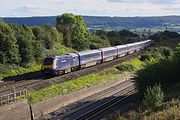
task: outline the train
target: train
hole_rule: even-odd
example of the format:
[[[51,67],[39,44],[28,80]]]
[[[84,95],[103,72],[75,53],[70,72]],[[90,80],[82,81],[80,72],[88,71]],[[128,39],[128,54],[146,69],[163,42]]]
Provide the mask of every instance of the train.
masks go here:
[[[111,47],[97,49],[79,52],[73,53],[64,54],[59,56],[50,56],[45,58],[41,68],[41,72],[42,72],[44,76],[54,76],[72,72],[75,71],[85,68],[97,65],[97,64],[101,64],[105,62],[111,61],[118,58],[128,55],[141,50],[147,47],[152,44],[152,40],[150,38],[149,40],[145,40],[143,41],[137,42],[121,45],[119,45]]]

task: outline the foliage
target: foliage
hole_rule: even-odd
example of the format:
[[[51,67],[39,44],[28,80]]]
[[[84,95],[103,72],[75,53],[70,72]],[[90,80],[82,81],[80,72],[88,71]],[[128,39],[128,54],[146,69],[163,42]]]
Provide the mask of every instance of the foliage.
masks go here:
[[[161,106],[162,106],[162,105],[164,98],[164,94],[161,88],[161,85],[157,85],[157,83],[155,86],[151,87],[147,87],[147,88],[144,94],[144,98],[143,102],[146,107],[153,109],[157,108]]]
[[[100,36],[100,37],[94,34],[91,34],[90,39],[90,47],[89,45],[90,49],[95,49],[102,48],[110,46],[109,39],[105,36]]]
[[[169,101],[165,102],[161,108],[155,110],[149,109],[144,109],[141,105],[136,107],[135,109],[131,110],[126,113],[122,114],[119,112],[115,112],[117,113],[113,114],[111,118],[108,119],[115,120],[179,120],[180,116],[179,112],[180,110],[180,100],[178,99],[173,100],[175,99],[171,100],[173,101]]]
[[[134,71],[134,66],[130,64],[123,64],[118,66],[117,65],[117,69],[121,71],[130,71],[128,72]]]
[[[17,67],[19,68],[8,70],[8,68],[5,72],[4,69],[5,67],[4,66],[0,66],[0,80],[1,80],[6,77],[14,76],[23,74],[31,72],[39,71],[41,69],[41,65],[35,65],[37,66],[33,66],[28,68]],[[1,69],[2,67],[3,71]],[[7,68],[7,65],[6,66]]]
[[[144,63],[137,58],[134,59],[130,61],[124,62],[121,64],[116,66],[117,69],[123,72],[125,71],[130,72],[138,70],[141,68],[142,68],[142,67]]]
[[[17,25],[13,24],[8,25],[10,26],[13,31],[16,41],[17,39],[17,44],[19,47],[18,46],[19,50],[19,53],[21,58],[20,65],[26,67],[31,66],[33,64],[34,60],[33,45],[34,40],[35,38],[31,30],[31,29],[24,25],[22,26]]]
[[[172,48],[176,47],[176,46],[180,39],[180,34],[179,34],[175,32],[166,31],[162,32],[159,32],[155,34],[152,36],[149,37],[153,40],[154,40],[155,44],[157,44],[159,46],[167,46]]]
[[[107,36],[109,40],[111,45],[113,46],[117,45],[126,44],[131,42],[135,42],[140,40],[139,36],[138,35],[131,32],[127,30],[123,30],[121,31],[109,31],[106,33],[106,37]]]
[[[62,37],[61,33],[58,32],[54,29],[48,24],[45,24],[47,25],[33,27],[32,29],[34,36],[35,34],[36,40],[37,41],[43,45],[46,49],[52,49],[55,44],[55,43],[59,42],[57,43],[62,43]]]
[[[165,92],[165,98],[163,102],[162,106],[156,109],[147,109],[143,104],[139,103],[136,104],[139,104],[129,111],[125,113],[121,114],[120,112],[116,112],[115,115],[114,113],[110,119],[115,120],[171,120],[171,119],[175,120],[179,120],[180,116],[180,97],[179,95],[180,91],[180,82],[177,83],[179,84],[172,85],[169,89],[168,87],[168,92]],[[178,93],[178,97],[177,95]],[[153,97],[152,99],[154,99]]]
[[[171,48],[163,46],[158,46],[160,47],[155,47],[149,48],[146,52],[141,55],[140,60],[143,61],[154,59],[161,60],[159,59],[167,58],[171,58],[173,56],[173,52]]]
[[[180,51],[177,46],[177,48],[174,55],[171,53],[173,51],[168,48],[164,47],[161,47],[157,49],[153,49],[154,53],[156,53],[160,54],[160,57],[159,57],[152,55],[150,56],[153,56],[150,60],[146,61],[146,65],[141,70],[137,71],[135,80],[136,80],[137,85],[140,90],[143,91],[145,90],[147,86],[153,86],[158,83],[160,83],[164,89],[168,87],[170,85],[179,81],[180,75],[180,59],[179,54],[180,56]],[[171,52],[166,52],[169,51]]]
[[[3,63],[18,64],[20,60],[21,59],[19,54],[18,45],[16,44],[16,40],[13,34],[13,32],[11,28],[6,24],[4,22],[0,21],[0,63],[5,64]]]
[[[52,55],[57,55],[71,51],[75,51],[72,49],[67,48],[62,45],[63,38],[62,34],[55,29],[51,27],[51,26],[47,24],[42,26],[29,27],[25,25],[7,24],[0,20],[0,64],[4,64],[13,66],[30,67],[39,64],[41,64],[42,60],[47,56]]]
[[[71,47],[77,50],[83,50],[89,47],[88,45],[89,37],[89,32],[87,28],[85,23],[84,22],[83,18],[80,16],[69,13],[66,13],[61,16],[57,17],[56,22],[56,26],[57,30],[63,33],[63,37],[64,43],[67,47]]]

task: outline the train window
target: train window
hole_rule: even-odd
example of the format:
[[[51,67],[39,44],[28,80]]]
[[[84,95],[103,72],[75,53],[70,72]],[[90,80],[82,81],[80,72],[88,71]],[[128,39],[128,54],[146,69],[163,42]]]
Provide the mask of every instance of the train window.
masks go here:
[[[53,64],[53,60],[55,59],[52,58],[48,58],[44,59],[43,65],[52,65]]]
[[[106,51],[105,54],[110,55],[116,51],[114,50],[109,50],[111,51]]]
[[[95,54],[90,54],[85,56],[85,59],[90,59],[94,58],[99,57],[99,54],[101,53],[93,53]]]

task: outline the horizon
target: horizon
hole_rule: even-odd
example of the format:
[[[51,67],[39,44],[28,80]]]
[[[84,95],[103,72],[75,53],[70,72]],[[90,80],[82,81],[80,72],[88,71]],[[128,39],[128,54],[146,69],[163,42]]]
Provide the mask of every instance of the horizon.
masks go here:
[[[88,16],[117,17],[144,17],[165,16],[180,16],[180,1],[178,0],[125,0],[97,0],[99,1],[93,0],[90,1],[86,0],[46,0],[42,1],[30,0],[25,1],[15,0],[5,0],[7,1],[0,0],[1,4],[0,5],[0,17],[22,17],[51,16],[55,16],[60,15],[64,13],[71,13],[84,16]]]

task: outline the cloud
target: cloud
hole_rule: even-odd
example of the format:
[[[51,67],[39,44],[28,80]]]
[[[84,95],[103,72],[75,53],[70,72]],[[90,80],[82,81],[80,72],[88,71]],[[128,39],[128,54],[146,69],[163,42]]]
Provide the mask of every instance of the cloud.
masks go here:
[[[59,15],[64,13],[71,12],[75,14],[85,15],[112,16],[147,16],[166,15],[170,15],[174,14],[176,15],[180,15],[180,0],[45,0],[41,1],[35,0],[0,0],[0,16],[16,16],[14,15],[21,16],[44,16],[49,15],[47,16]],[[11,4],[8,3],[13,3]]]
[[[26,12],[24,13],[28,12],[29,13],[34,10],[41,10],[42,8],[43,7],[33,6],[24,6],[20,7],[13,9],[14,11],[21,12]]]
[[[115,3],[145,3],[158,4],[167,4],[171,3],[172,5],[173,1],[174,0],[107,0],[108,2]]]

